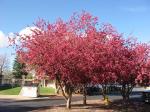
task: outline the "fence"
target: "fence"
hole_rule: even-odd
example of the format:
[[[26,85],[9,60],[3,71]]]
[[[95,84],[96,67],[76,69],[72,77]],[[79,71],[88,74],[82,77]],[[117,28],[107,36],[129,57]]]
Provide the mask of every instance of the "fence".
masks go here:
[[[9,86],[9,85],[12,86],[16,86],[14,85],[18,86],[22,86],[25,82],[29,81],[30,82],[34,81],[31,79],[13,79],[15,78],[10,79],[6,79],[2,78],[4,79],[0,79],[1,80],[0,83],[1,81],[0,86],[6,86],[4,85]]]
[[[11,78],[8,79],[4,78],[0,78],[0,86],[21,86],[25,84],[29,84],[33,82],[35,82],[35,80],[33,79],[14,79],[16,78],[9,79]],[[55,85],[55,81],[51,80],[41,80],[39,81],[38,79],[38,84],[39,82],[41,86],[45,87],[49,87],[56,88]]]

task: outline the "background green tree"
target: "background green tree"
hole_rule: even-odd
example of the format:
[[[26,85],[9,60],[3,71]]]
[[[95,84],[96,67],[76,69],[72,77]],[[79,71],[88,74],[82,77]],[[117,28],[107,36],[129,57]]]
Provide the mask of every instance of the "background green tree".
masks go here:
[[[29,74],[25,71],[26,65],[24,63],[20,63],[17,57],[16,57],[14,61],[13,68],[13,74],[15,78],[22,78],[23,75],[26,76]]]

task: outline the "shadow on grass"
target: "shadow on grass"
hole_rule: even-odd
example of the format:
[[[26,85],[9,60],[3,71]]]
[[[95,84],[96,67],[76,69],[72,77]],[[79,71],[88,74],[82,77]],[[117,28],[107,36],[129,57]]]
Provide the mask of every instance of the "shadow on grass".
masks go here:
[[[53,95],[55,94],[51,95],[39,95],[39,97],[56,97],[58,95]]]
[[[8,86],[10,87],[1,86],[0,88],[0,92],[1,91],[9,89],[16,88],[14,87]]]

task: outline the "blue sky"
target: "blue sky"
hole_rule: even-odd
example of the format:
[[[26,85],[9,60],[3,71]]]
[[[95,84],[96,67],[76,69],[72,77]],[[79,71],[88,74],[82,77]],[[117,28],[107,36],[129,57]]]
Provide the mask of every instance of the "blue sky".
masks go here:
[[[9,55],[14,51],[10,48],[5,47],[8,43],[4,42],[5,39],[10,33],[15,32],[19,32],[23,29],[28,26],[32,26],[34,21],[36,20],[40,17],[51,22],[53,22],[58,18],[60,17],[66,20],[67,19],[71,16],[73,12],[80,12],[84,10],[99,18],[99,22],[111,23],[120,33],[124,33],[126,35],[130,35],[130,34],[137,38],[139,41],[146,42],[150,41],[150,0],[0,0],[0,44],[3,44],[3,46],[0,45],[0,54],[2,54],[7,53],[11,60],[12,60],[14,56]],[[3,41],[2,40],[3,37]]]

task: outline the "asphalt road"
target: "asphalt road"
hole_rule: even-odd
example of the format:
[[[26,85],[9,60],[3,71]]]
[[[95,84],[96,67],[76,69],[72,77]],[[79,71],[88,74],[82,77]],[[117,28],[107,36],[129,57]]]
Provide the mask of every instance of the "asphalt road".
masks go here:
[[[50,106],[56,106],[61,105],[66,103],[63,97],[57,97],[55,98],[48,98],[42,99],[26,100],[18,100],[10,99],[0,98],[0,112],[27,112],[39,109],[43,109],[50,108]],[[102,96],[100,95],[96,95],[98,96],[87,96],[87,100],[91,100],[98,99],[102,99]],[[108,97],[112,100],[118,100],[122,98],[120,95],[111,95]],[[72,101],[73,102],[77,101],[82,100],[82,96],[73,96]],[[131,98],[139,98],[140,100],[140,95],[132,95]]]

